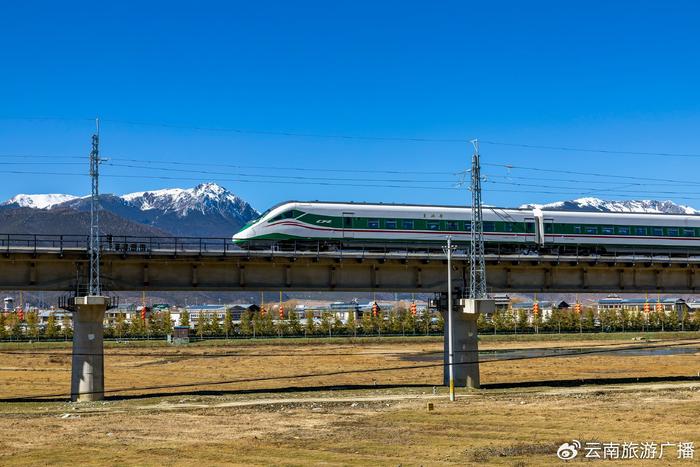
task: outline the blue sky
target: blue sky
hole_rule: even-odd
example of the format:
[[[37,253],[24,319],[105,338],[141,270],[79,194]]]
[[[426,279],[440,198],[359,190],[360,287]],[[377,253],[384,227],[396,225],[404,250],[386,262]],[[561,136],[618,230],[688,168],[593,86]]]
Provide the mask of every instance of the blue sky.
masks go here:
[[[260,209],[285,199],[319,199],[460,204],[467,201],[467,191],[385,187],[388,179],[417,180],[397,184],[451,188],[460,178],[451,174],[467,167],[471,147],[465,142],[427,142],[283,136],[274,133],[464,140],[477,137],[485,141],[651,152],[700,154],[700,47],[700,6],[690,1],[450,2],[404,1],[114,2],[25,2],[5,4],[0,20],[0,153],[6,173],[0,186],[0,199],[18,193],[88,193],[90,181],[83,175],[56,175],[87,171],[87,157],[93,116],[101,116],[102,154],[116,163],[150,168],[103,166],[102,191],[117,193],[195,184],[215,179]],[[507,206],[593,195],[609,199],[629,197],[674,199],[700,208],[700,188],[663,182],[631,186],[624,180],[505,169],[486,165],[485,203]],[[696,181],[700,158],[588,153],[481,144],[482,162],[564,170]],[[222,164],[267,167],[320,168],[339,172],[321,172],[223,167],[203,164]],[[128,163],[119,159],[192,163],[166,166],[180,171],[153,170],[154,163]],[[202,130],[196,128],[241,129],[252,133]],[[390,174],[371,171],[425,172],[421,174]],[[142,178],[155,176],[182,178],[187,180]],[[320,180],[280,178],[300,175]]]

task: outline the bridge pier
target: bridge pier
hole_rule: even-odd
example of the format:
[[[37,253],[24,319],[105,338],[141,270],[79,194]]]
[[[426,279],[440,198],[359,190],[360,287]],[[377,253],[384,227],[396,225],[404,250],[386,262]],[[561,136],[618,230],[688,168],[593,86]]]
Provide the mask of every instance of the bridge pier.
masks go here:
[[[103,320],[110,298],[103,296],[84,296],[75,298],[75,310],[73,314],[73,336],[71,394],[71,401],[95,401],[104,399],[104,369],[103,346]]]
[[[477,320],[479,313],[492,312],[495,307],[495,301],[486,299],[461,299],[458,306],[453,306],[452,314],[452,321],[453,325],[452,334],[454,350],[453,365],[454,383],[455,387],[464,387],[478,389],[480,385],[480,377],[478,345]],[[444,384],[449,387],[449,359],[448,336],[449,330],[447,315],[448,311],[442,311],[444,319]]]

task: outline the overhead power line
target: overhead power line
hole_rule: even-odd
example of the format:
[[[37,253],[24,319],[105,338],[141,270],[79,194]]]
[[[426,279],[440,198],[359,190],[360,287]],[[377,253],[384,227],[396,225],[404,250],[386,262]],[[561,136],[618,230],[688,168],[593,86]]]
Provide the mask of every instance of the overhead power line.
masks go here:
[[[375,141],[398,142],[466,144],[474,138],[472,137],[438,138],[424,137],[378,136],[336,133],[323,133],[257,129],[248,129],[233,127],[222,127],[199,125],[114,119],[101,119],[105,122],[126,125],[170,128],[175,129],[242,134],[308,138],[331,139]],[[578,152],[623,155],[673,157],[700,158],[700,153],[683,153],[660,151],[638,151],[603,148],[591,148],[563,145],[532,144],[528,143],[488,140],[479,140],[483,144],[516,148],[556,151]],[[35,117],[24,117],[0,116],[0,120],[37,121],[66,121],[93,122],[93,118]]]
[[[611,186],[614,180],[586,179],[581,178],[575,179],[544,177],[531,176],[506,174],[487,173],[483,175],[485,180],[495,179],[514,180],[556,182],[591,185],[589,184],[603,185],[607,187]],[[668,186],[669,182],[662,179],[649,179],[640,177],[640,181],[632,182],[625,182],[625,186],[638,186],[642,187],[655,186]],[[698,185],[696,182],[688,181],[679,181],[671,181],[677,186],[690,186],[694,187]]]
[[[558,174],[576,175],[607,178],[612,179],[639,180],[642,181],[660,181],[672,183],[687,183],[689,180],[679,180],[651,177],[644,177],[624,175],[599,173],[593,172],[586,172],[556,169],[536,167],[515,165],[500,163],[484,163],[481,165],[504,168],[508,170],[522,170],[549,173]]]
[[[115,157],[110,157],[109,160],[116,161],[143,163],[162,165],[201,166],[206,166],[227,168],[240,169],[273,170],[281,170],[309,172],[359,173],[379,174],[432,175],[460,175],[464,171],[413,171],[395,170],[373,169],[360,169],[353,167],[342,169],[318,168],[313,167],[265,166],[213,163],[204,161],[202,162],[187,162],[139,159]]]
[[[313,133],[290,131],[245,129],[229,127],[216,127],[193,125],[188,125],[139,121],[107,119],[103,121],[120,124],[158,127],[202,131],[273,136],[313,138],[355,140],[397,142],[443,143],[466,143],[470,140],[467,138],[441,138],[386,136],[353,135],[349,134],[333,134]]]
[[[543,194],[567,196],[586,194],[590,195],[595,194],[599,196],[614,196],[629,199],[638,199],[645,196],[653,197],[658,196],[671,196],[679,200],[696,201],[700,198],[684,196],[689,193],[694,194],[699,192],[675,191],[649,191],[632,195],[617,192],[613,189],[605,190],[589,190],[558,186],[556,190],[546,190],[534,189],[525,191],[521,190],[493,189],[487,186],[483,189],[489,192]],[[185,177],[158,175],[119,174],[108,173],[100,175],[104,178],[116,178],[199,182],[203,181],[201,177]],[[464,191],[467,187],[459,186],[424,186],[381,183],[381,179],[371,181],[375,184],[380,183],[382,188],[442,191]],[[213,176],[208,178],[213,181],[243,183],[298,185],[303,182],[292,180],[275,180],[244,178],[233,178]],[[86,177],[90,175],[86,173],[68,172],[38,171],[4,170],[6,174],[35,175],[75,176]],[[327,182],[306,180],[302,184],[320,186],[368,188],[368,183],[343,183],[331,181]],[[512,182],[505,182],[487,181],[487,184],[538,188],[542,185],[525,184]]]
[[[357,181],[358,177],[352,178],[316,177],[283,175],[277,174],[256,174],[244,173],[216,172],[204,170],[199,170],[191,168],[184,169],[180,169],[169,167],[157,167],[140,165],[113,163],[109,162],[102,164],[108,166],[140,169],[147,170],[154,170],[184,173],[196,173],[208,175],[216,175],[250,177],[277,179],[310,180],[333,181]],[[414,183],[454,183],[458,180],[400,179],[392,179],[382,178],[381,182]]]
[[[204,166],[248,170],[288,171],[309,172],[386,174],[399,175],[437,175],[464,176],[470,170],[436,171],[367,169],[360,169],[352,167],[343,168],[303,167],[250,165],[220,163],[201,161],[193,162],[105,156],[104,160],[110,161],[115,166],[114,162],[129,162],[145,164],[168,166],[200,167]],[[502,163],[481,162],[483,166],[502,168],[509,172],[519,170],[554,174],[573,175],[615,180],[620,179],[626,180],[673,183],[678,185],[691,186],[696,185],[687,180],[652,177],[645,177],[605,173],[557,169]],[[61,162],[56,159],[77,159],[86,160],[87,156],[61,155],[11,154],[0,154],[0,158],[52,159],[51,165],[80,165],[82,162]],[[536,178],[497,174],[487,174],[485,178],[494,177],[534,180]],[[583,179],[556,179],[562,181],[576,183],[590,183],[594,181]],[[26,163],[18,162],[0,162],[5,165],[20,165]],[[27,165],[49,164],[44,162],[27,162]],[[540,178],[536,180],[548,181],[552,179]],[[142,167],[147,170],[152,167]],[[605,183],[605,179],[599,183]]]
[[[129,174],[101,174],[102,178],[152,179],[159,180],[188,181],[201,182],[202,178],[184,177],[156,176]],[[300,181],[284,180],[269,180],[234,178],[225,178],[217,177],[213,180],[241,183],[262,183],[275,184],[298,185]],[[442,190],[457,191],[462,190],[464,188],[439,186],[422,186],[402,185],[382,184],[382,188],[410,189],[419,190]],[[12,174],[35,175],[76,176],[90,176],[86,173],[50,172],[6,170],[3,172]],[[321,182],[320,181],[305,181],[304,185],[335,186],[341,186],[367,188],[369,184],[353,183]]]
[[[622,155],[653,156],[672,157],[700,158],[700,154],[690,153],[656,152],[634,151],[597,148],[587,148],[567,146],[556,146],[540,145],[519,143],[503,142],[479,140],[484,144],[532,149],[562,151],[579,152]]]

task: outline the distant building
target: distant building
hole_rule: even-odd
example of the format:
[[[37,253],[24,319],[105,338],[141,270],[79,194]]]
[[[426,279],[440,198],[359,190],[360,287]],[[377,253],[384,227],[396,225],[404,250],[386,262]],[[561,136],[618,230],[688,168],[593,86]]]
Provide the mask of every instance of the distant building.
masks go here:
[[[217,319],[219,322],[223,322],[226,310],[226,306],[221,304],[205,304],[203,305],[192,305],[185,307],[189,314],[191,326],[194,326],[201,315],[204,315],[207,320]]]
[[[190,305],[185,308],[189,315],[190,327],[194,327],[200,315],[204,315],[208,321],[215,319],[221,324],[223,324],[226,312],[231,311],[233,322],[239,322],[246,311],[256,313],[260,312],[260,307],[255,304],[204,304],[202,305]],[[171,319],[179,325],[183,310],[178,309],[171,312]]]
[[[226,309],[231,311],[233,320],[236,321],[240,321],[243,315],[247,311],[251,312],[256,313],[260,311],[260,307],[255,304],[230,304],[226,305]]]
[[[329,305],[329,310],[339,319],[346,323],[349,318],[351,314],[355,320],[360,318],[363,311],[361,306],[357,300],[353,300],[349,302],[334,302]],[[371,304],[370,309],[371,311]]]
[[[611,296],[598,300],[597,305],[598,314],[605,311],[625,311],[629,313],[640,313],[645,311],[645,303],[650,311],[656,311],[657,303],[662,305],[664,313],[668,315],[675,311],[680,319],[684,311],[689,308],[688,303],[684,300],[680,298],[663,298],[659,299],[647,298],[621,298],[617,296]]]
[[[528,318],[528,322],[531,323],[534,321],[534,301],[529,301],[525,302],[521,302],[512,304],[512,309],[515,316],[522,310],[526,311]],[[543,321],[547,321],[552,317],[552,312],[556,305],[550,301],[537,301],[539,309],[539,313]]]
[[[115,308],[105,311],[104,324],[110,326],[115,326],[118,315],[124,315],[125,321],[130,322],[138,313],[136,304],[132,303],[124,303]]]
[[[68,311],[61,309],[45,309],[41,310],[38,310],[39,326],[42,328],[44,328],[48,322],[49,317],[52,315],[54,316],[56,324],[59,329],[62,329],[63,327],[64,318],[67,316],[71,327],[72,325],[72,313]]]
[[[690,301],[685,303],[691,317],[694,317],[696,313],[700,313],[700,302],[692,301]]]
[[[504,313],[509,312],[511,308],[511,297],[507,294],[502,293],[500,294],[494,294],[492,298],[495,300],[495,312]],[[485,313],[485,317],[487,321],[491,321],[493,313]]]
[[[309,306],[302,304],[300,304],[295,307],[294,311],[299,319],[306,319],[307,314],[311,313],[314,318],[320,318],[322,314],[328,310],[328,306]]]

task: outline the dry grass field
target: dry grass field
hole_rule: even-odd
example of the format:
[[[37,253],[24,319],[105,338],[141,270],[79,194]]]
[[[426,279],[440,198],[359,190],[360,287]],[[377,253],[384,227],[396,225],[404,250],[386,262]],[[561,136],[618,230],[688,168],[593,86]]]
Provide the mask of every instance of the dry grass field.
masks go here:
[[[700,372],[700,336],[687,334],[698,341],[681,341],[669,334],[661,343],[632,342],[632,334],[606,340],[589,340],[584,337],[483,338],[481,350],[497,351],[520,349],[514,354],[495,353],[484,358],[542,354],[548,348],[585,349],[596,353],[549,358],[486,362],[481,365],[483,390],[460,390],[458,400],[450,404],[442,380],[442,341],[438,338],[399,339],[255,341],[202,343],[180,347],[110,344],[105,352],[107,401],[78,404],[66,403],[70,374],[70,348],[60,344],[10,344],[0,347],[0,413],[0,465],[70,464],[135,465],[311,465],[551,465],[563,463],[555,455],[558,445],[572,439],[602,442],[700,442],[700,379],[693,380]],[[668,448],[662,461],[631,461],[626,465],[694,464],[697,460],[676,460],[676,450]],[[661,345],[675,343],[676,347],[619,353],[600,353],[607,348]],[[427,412],[426,403],[433,402],[436,410]],[[22,396],[30,401],[10,400]],[[33,396],[52,395],[44,400]],[[387,371],[359,372],[368,369]]]

